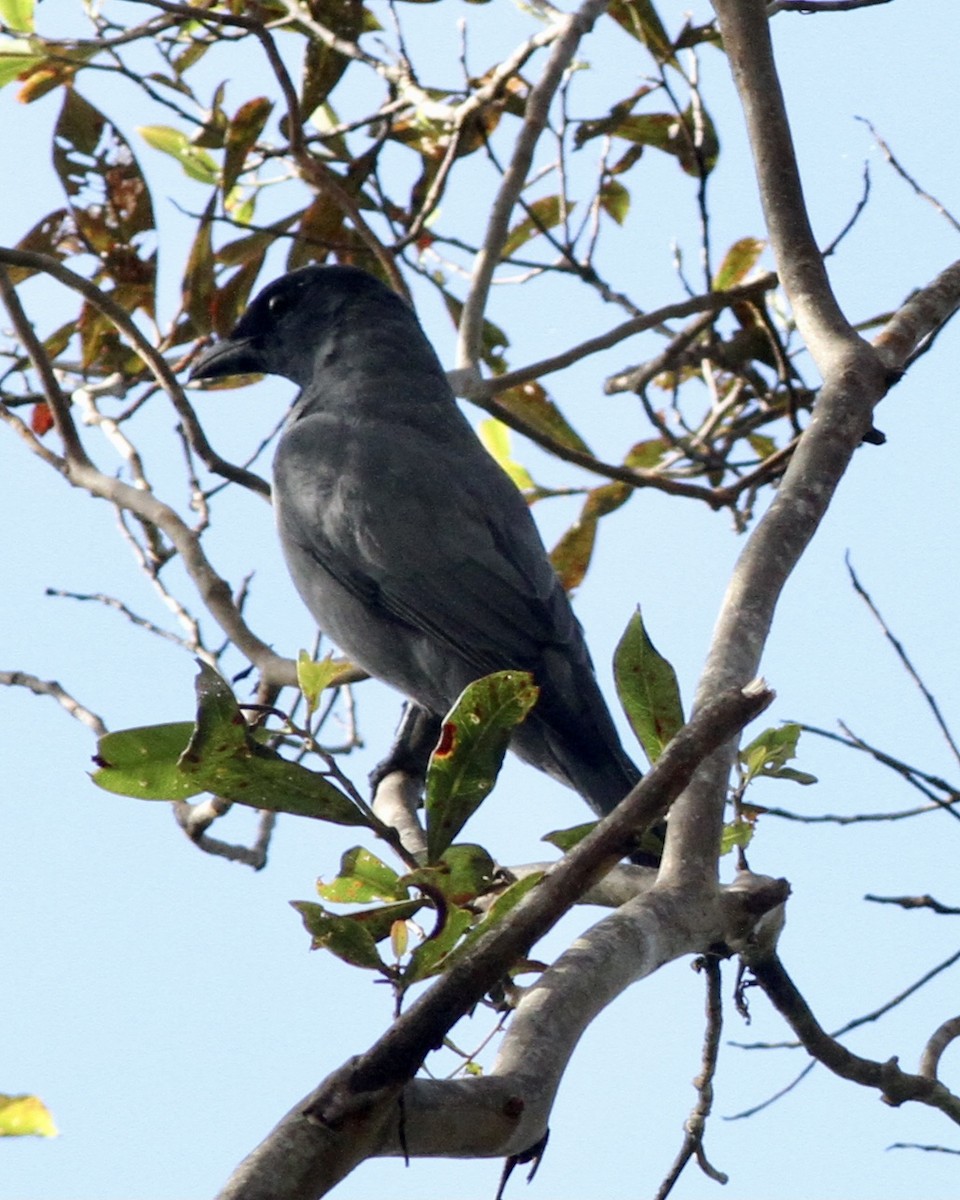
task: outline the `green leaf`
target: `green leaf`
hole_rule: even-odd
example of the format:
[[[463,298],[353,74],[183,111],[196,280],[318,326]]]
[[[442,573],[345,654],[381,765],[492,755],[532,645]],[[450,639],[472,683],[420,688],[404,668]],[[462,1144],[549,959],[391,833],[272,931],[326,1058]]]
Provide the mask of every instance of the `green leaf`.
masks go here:
[[[59,208],[39,220],[16,244],[16,249],[42,253],[61,260],[81,249],[82,245],[78,237],[71,213],[67,208]],[[34,268],[8,266],[8,271],[12,282],[17,284],[37,273]]]
[[[747,439],[748,443],[753,450],[762,461],[768,458],[777,450],[777,445],[774,439],[766,435],[755,433],[751,433]]]
[[[463,908],[452,907],[447,910],[442,928],[436,934],[432,934],[414,949],[403,972],[403,984],[407,986],[436,973],[464,934],[469,930],[476,920],[475,915]]]
[[[0,21],[10,30],[15,32],[32,33],[34,29],[34,0],[0,0]]]
[[[111,297],[130,312],[138,308],[154,314],[157,261],[155,217],[150,193],[132,149],[115,124],[73,88],[67,88],[54,130],[53,163],[66,195],[77,234],[100,263],[103,271],[116,285]],[[97,362],[104,372],[120,368],[129,351],[121,347],[112,323],[91,312],[93,326],[82,326],[85,362]],[[104,353],[104,347],[116,343],[116,358],[112,363]]]
[[[301,112],[309,114],[322,104],[350,65],[351,59],[318,38],[310,37],[307,42],[302,74]],[[312,0],[309,11],[312,18],[348,43],[354,43],[364,30],[366,13],[364,6],[359,0]]]
[[[326,949],[348,964],[389,974],[389,970],[377,951],[375,938],[372,930],[353,918],[329,913],[319,904],[303,901],[291,901],[291,906],[299,913],[312,940],[311,949]]]
[[[135,728],[107,734],[100,738],[94,762],[100,767],[92,776],[93,782],[105,791],[146,800],[180,800],[188,798],[204,790],[195,780],[183,775],[178,766],[179,758],[187,746],[194,730],[193,722],[181,722],[155,726]]]
[[[539,382],[532,381],[506,390],[497,397],[498,403],[513,415],[532,427],[536,431],[546,435],[563,446],[590,454],[590,448],[573,428]]]
[[[786,723],[778,728],[771,728],[763,731],[739,752],[745,784],[761,776],[786,779],[806,785],[816,782],[815,776],[786,767],[786,763],[796,757],[796,751],[801,729],[798,723]]]
[[[613,110],[610,116],[598,121],[581,123],[574,142],[578,147],[595,136],[605,135],[618,137],[640,146],[649,146],[676,157],[685,173],[696,178],[713,170],[719,155],[719,143],[713,122],[706,110],[696,114],[689,108],[680,115],[668,112],[641,114]],[[700,143],[699,148],[694,141],[694,129],[699,131]]]
[[[406,890],[397,873],[374,855],[362,847],[354,847],[343,854],[338,875],[329,885],[318,881],[317,890],[322,899],[338,903],[369,903],[375,900],[401,900],[406,898]]]
[[[818,782],[818,778],[812,774],[794,769],[794,768],[785,767],[770,773],[771,777],[781,779],[792,781],[804,786],[812,785]]]
[[[589,821],[566,829],[553,831],[543,836],[541,840],[556,847],[564,853],[570,850],[586,837],[597,825],[597,821]]]
[[[470,903],[489,892],[495,881],[497,868],[489,852],[480,846],[468,843],[459,843],[450,846],[445,850],[436,864],[420,868],[402,877],[400,883],[406,887],[422,887],[430,891],[439,891],[450,904],[462,906]]]
[[[755,831],[753,821],[741,820],[725,824],[722,831],[720,852],[721,856],[728,854],[736,847],[746,848],[750,843]]]
[[[623,225],[629,212],[631,197],[627,188],[617,180],[607,179],[601,186],[599,194],[599,205],[618,225]]]
[[[334,660],[333,655],[329,652],[321,661],[315,661],[305,649],[300,649],[297,662],[297,681],[307,703],[308,711],[312,714],[316,708],[322,691],[333,684],[344,672],[343,664]]]
[[[176,159],[189,177],[211,186],[217,184],[219,177],[219,170],[215,161],[205,150],[192,144],[185,133],[172,127],[162,125],[138,126],[137,131],[150,146]]]
[[[30,1095],[10,1095],[0,1094],[0,1136],[31,1136],[54,1137],[59,1135],[50,1112],[38,1097]]]
[[[632,36],[643,43],[659,63],[676,63],[673,46],[651,0],[613,0],[608,9],[608,14]]]
[[[682,704],[676,675],[670,663],[659,654],[650,640],[638,608],[629,623],[615,651],[614,670],[618,694],[631,725],[651,763],[656,762],[665,746],[684,723]]]
[[[443,723],[439,744],[431,756],[426,778],[425,798],[429,862],[436,862],[493,787],[514,728],[524,719],[540,693],[529,673],[508,670],[489,675],[468,685]]]
[[[273,102],[264,97],[257,97],[243,103],[228,125],[225,137],[225,151],[222,182],[222,189],[225,195],[233,189],[245,165],[247,156],[259,137],[273,108]]]
[[[555,195],[548,197],[543,197],[527,205],[527,216],[509,232],[500,254],[501,259],[505,259],[533,238],[557,225],[574,210],[575,204],[568,202],[564,204],[561,196]]]
[[[183,306],[191,319],[194,335],[206,335],[212,331],[216,291],[212,237],[213,219],[216,212],[216,197],[214,193],[201,215],[188,256],[181,284]]]
[[[24,38],[0,44],[0,88],[17,79],[23,74],[44,61],[45,54],[31,52],[32,43]]]
[[[195,731],[179,762],[180,770],[199,784],[200,789],[250,807],[294,814],[344,825],[366,825],[366,819],[349,798],[322,775],[283,758],[275,752],[256,743],[228,685],[212,668],[202,663],[196,685],[199,706]]]
[[[477,434],[486,449],[521,491],[534,491],[536,486],[527,469],[512,456],[511,431],[503,422],[496,418],[490,417],[481,422],[477,428]]]
[[[670,448],[665,438],[653,438],[634,444],[624,460],[624,465],[632,468],[644,470],[652,469],[659,465]]]
[[[568,529],[550,552],[551,561],[565,589],[571,591],[578,587],[586,576],[594,549],[598,524],[601,518],[617,509],[630,498],[633,490],[626,484],[615,481],[593,489],[589,492],[577,521]]]
[[[478,940],[503,920],[542,879],[545,875],[545,871],[535,871],[511,884],[500,894],[479,923],[476,923],[444,963],[445,967],[467,955]]]
[[[212,668],[202,663],[196,685],[198,708],[196,724],[180,723],[111,733],[100,739],[95,761],[100,769],[91,778],[104,790],[141,799],[181,800],[205,791],[259,809],[295,814],[343,825],[366,825],[366,819],[356,806],[324,776],[286,759],[255,741],[228,685]]]
[[[767,243],[763,240],[751,237],[745,237],[732,244],[729,248],[713,280],[713,291],[723,291],[741,283],[757,263]]]

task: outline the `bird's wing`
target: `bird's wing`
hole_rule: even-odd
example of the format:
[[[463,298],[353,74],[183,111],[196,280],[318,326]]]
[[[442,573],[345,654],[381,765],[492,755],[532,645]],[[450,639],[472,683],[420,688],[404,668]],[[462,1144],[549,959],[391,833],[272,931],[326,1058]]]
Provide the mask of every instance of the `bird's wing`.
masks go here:
[[[478,443],[468,426],[451,426],[442,437],[425,437],[423,431],[366,423],[361,430],[339,427],[312,415],[295,423],[284,437],[274,468],[283,504],[282,531],[363,605],[429,636],[474,666],[479,673],[536,662],[546,646],[582,645],[575,617],[548,561],[531,516],[517,489]]]

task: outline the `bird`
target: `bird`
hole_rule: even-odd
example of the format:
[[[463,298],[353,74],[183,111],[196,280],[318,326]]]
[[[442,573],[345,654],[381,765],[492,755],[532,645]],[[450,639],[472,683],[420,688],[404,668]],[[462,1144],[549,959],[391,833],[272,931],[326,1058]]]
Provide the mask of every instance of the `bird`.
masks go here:
[[[536,705],[512,735],[511,747],[519,757],[576,791],[600,817],[612,811],[641,777],[624,749],[598,683],[584,635],[521,492],[480,442],[458,405],[442,366],[411,305],[377,278],[355,266],[310,264],[275,279],[256,296],[229,335],[209,347],[192,367],[192,382],[256,373],[284,376],[300,388],[287,417],[273,462],[273,498],[280,541],[294,586],[322,632],[362,670],[392,686],[413,704],[413,722],[433,736],[465,687],[485,674],[508,669],[530,672],[540,692]]]

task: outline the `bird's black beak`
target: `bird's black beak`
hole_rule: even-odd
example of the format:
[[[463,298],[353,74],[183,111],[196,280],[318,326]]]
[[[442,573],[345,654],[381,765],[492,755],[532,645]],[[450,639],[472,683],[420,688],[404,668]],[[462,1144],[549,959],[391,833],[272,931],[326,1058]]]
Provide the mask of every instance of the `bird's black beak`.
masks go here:
[[[191,370],[190,381],[210,380],[242,375],[263,374],[265,370],[261,355],[250,338],[225,338],[204,351]]]

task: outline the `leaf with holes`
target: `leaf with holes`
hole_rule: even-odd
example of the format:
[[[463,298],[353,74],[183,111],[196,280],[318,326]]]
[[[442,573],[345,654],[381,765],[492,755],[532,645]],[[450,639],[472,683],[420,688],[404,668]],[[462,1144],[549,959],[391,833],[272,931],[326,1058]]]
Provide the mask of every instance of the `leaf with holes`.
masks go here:
[[[492,789],[515,727],[524,720],[536,701],[539,691],[529,673],[509,670],[490,674],[467,686],[444,721],[439,742],[430,759],[425,788],[428,852],[429,862],[436,862]]]

